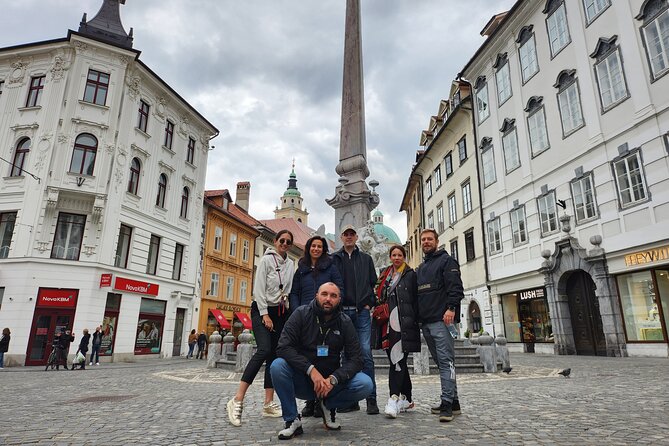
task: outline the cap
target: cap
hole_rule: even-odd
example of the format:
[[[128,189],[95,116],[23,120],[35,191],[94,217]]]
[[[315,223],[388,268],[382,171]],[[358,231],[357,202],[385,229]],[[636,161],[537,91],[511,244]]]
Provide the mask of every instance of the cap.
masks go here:
[[[343,235],[346,231],[351,230],[355,233],[357,234],[357,231],[354,225],[349,224],[342,227],[341,232],[339,233]]]

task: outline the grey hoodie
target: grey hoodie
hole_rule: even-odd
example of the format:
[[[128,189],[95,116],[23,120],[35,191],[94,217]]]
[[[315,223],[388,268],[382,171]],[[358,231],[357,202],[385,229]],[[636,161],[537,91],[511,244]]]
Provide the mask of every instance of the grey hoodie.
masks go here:
[[[268,306],[278,306],[280,299],[282,293],[288,296],[291,290],[294,273],[294,262],[287,257],[283,259],[272,246],[266,250],[259,263],[256,273],[253,289],[253,298],[257,305],[261,316],[267,314],[267,310]],[[280,282],[283,286],[283,290],[280,290]],[[286,299],[286,305],[288,305],[288,299]]]

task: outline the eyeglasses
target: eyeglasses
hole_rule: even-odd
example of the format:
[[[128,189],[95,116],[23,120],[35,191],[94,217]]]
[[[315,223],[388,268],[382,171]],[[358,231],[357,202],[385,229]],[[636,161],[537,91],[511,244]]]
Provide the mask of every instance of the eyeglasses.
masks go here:
[[[291,241],[293,240],[281,238],[278,242],[283,245],[291,246],[293,242]]]

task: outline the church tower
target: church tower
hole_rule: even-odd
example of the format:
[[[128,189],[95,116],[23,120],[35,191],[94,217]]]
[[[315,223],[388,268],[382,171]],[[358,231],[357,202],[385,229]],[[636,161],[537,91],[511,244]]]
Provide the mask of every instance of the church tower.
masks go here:
[[[293,161],[293,164],[291,174],[289,175],[288,186],[282,197],[280,198],[281,204],[281,208],[277,207],[274,211],[276,219],[289,218],[307,225],[308,223],[308,214],[307,210],[302,208],[302,198],[297,186],[297,179],[294,168],[295,166]]]

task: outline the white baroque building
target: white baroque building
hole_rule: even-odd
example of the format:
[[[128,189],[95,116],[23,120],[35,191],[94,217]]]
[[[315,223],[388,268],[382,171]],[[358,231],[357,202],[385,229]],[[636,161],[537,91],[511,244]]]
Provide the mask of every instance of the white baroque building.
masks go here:
[[[616,356],[639,355],[669,356],[669,111],[669,2],[665,0],[518,0],[507,13],[495,17],[484,30],[488,38],[459,74],[474,85],[475,117],[490,288],[500,322],[496,331],[505,333],[512,348],[554,353]]]
[[[83,329],[103,325],[103,360],[132,360],[142,357],[166,357],[182,354],[186,335],[197,315],[203,194],[209,143],[218,131],[141,60],[120,20],[119,0],[104,0],[98,14],[88,22],[85,15],[78,32],[70,31],[65,38],[0,48],[0,271],[0,327],[10,327],[12,339],[5,362],[10,365],[44,365],[55,332],[68,329],[76,334],[70,352],[75,353]]]

